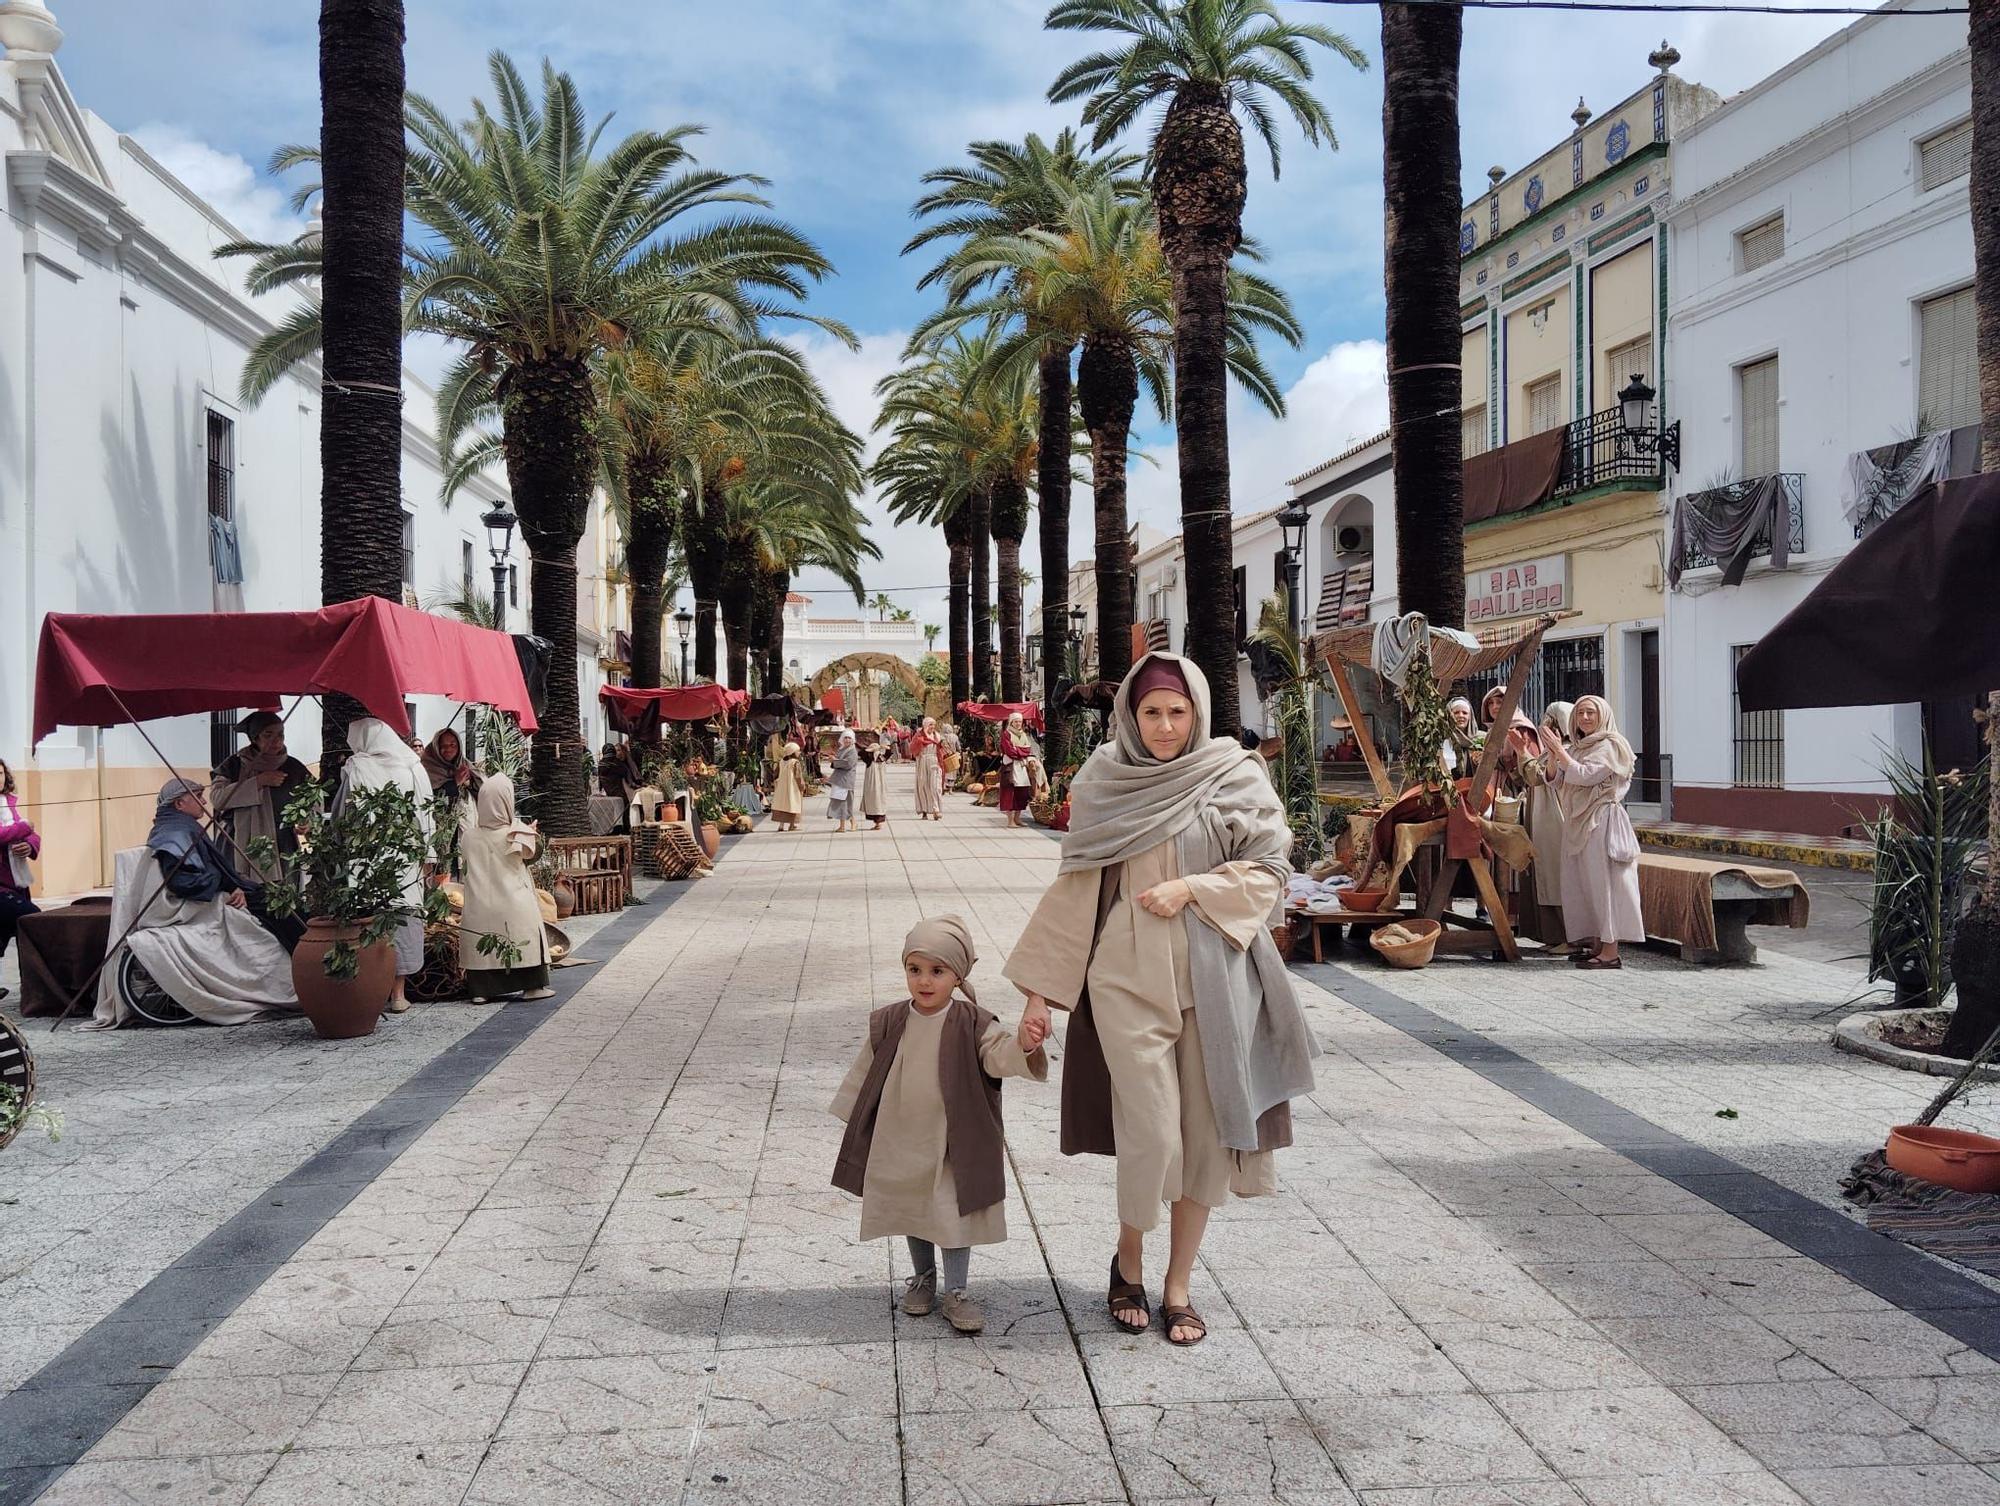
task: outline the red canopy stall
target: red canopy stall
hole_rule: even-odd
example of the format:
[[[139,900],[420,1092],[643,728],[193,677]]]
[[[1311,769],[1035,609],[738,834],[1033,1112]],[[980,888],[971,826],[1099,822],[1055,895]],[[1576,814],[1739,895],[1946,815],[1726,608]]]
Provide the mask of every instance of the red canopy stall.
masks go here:
[[[1043,733],[1045,729],[1043,710],[1040,702],[1024,702],[1018,703],[965,701],[958,704],[959,712],[990,723],[1004,723],[1014,713],[1020,713],[1029,727],[1037,733]]]
[[[525,732],[538,726],[512,638],[505,633],[426,613],[377,597],[367,597],[311,612],[129,615],[49,614],[43,621],[37,667],[33,737],[36,743],[60,726],[109,726],[179,715],[277,704],[281,695],[344,692],[400,734],[409,735],[403,700],[407,693],[437,694],[514,713]]]
[[[720,716],[740,715],[749,704],[749,693],[711,683],[650,689],[609,686],[601,687],[598,698],[608,711],[614,728],[627,735],[642,736],[650,734],[663,721],[704,722]]]

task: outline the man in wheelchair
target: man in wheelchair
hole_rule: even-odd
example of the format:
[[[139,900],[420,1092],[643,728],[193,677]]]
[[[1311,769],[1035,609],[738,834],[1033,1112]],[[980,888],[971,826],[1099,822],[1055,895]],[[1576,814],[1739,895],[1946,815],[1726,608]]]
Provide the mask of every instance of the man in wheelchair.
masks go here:
[[[262,880],[242,878],[221,847],[203,827],[204,808],[199,787],[179,777],[168,780],[160,792],[156,815],[147,843],[165,877],[168,891],[176,897],[198,903],[221,897],[229,907],[246,911],[290,954],[304,934],[304,923],[295,916],[279,918],[268,914]]]

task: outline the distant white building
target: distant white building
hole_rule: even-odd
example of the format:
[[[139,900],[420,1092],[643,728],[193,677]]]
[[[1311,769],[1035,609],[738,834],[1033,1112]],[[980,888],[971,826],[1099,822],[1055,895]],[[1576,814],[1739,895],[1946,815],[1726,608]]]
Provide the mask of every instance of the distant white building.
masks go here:
[[[212,249],[243,236],[128,137],[74,100],[52,58],[62,36],[44,12],[13,6],[0,19],[0,210],[0,595],[14,602],[15,629],[0,636],[0,745],[44,838],[40,888],[62,894],[108,881],[108,853],[144,838],[163,771],[134,729],[61,729],[36,749],[28,745],[36,647],[43,615],[54,610],[109,613],[305,609],[319,603],[318,364],[304,365],[251,410],[237,400],[246,352],[292,305],[292,294],[251,299],[240,290],[244,264],[216,262]],[[440,502],[432,393],[406,373],[403,421],[404,573],[407,600],[491,589],[491,561],[480,513],[507,495],[502,477],[478,478],[447,511]],[[228,715],[157,722],[147,729],[183,771],[201,773],[233,738]],[[320,747],[318,708],[307,701],[289,719],[290,743],[311,762]],[[517,535],[506,588],[512,626],[526,622],[527,561]],[[428,733],[457,710],[439,697],[413,697],[416,724]]]
[[[1687,516],[1765,477],[1778,477],[1776,514],[1759,532],[1748,576],[1731,587],[1707,558],[1684,558],[1678,588],[1667,592],[1665,695],[1676,819],[1829,834],[1854,821],[1886,788],[1878,774],[1883,745],[1916,756],[1927,723],[1945,765],[1977,757],[1968,705],[1939,705],[1743,713],[1735,702],[1735,662],[1857,543],[1846,479],[1850,457],[1930,431],[1954,431],[1952,474],[1977,469],[1979,398],[1968,185],[1970,86],[1964,15],[1865,17],[1686,128],[1676,142],[1675,200],[1665,216],[1675,243],[1666,373],[1681,423],[1682,466],[1672,504]],[[1789,558],[1780,569],[1771,560],[1774,529],[1786,529]]]
[[[788,679],[808,680],[825,666],[852,654],[865,652],[889,654],[905,660],[914,668],[920,664],[926,652],[922,623],[914,619],[899,621],[869,616],[856,608],[853,615],[808,615],[814,598],[794,591],[787,596],[784,613],[785,672]]]

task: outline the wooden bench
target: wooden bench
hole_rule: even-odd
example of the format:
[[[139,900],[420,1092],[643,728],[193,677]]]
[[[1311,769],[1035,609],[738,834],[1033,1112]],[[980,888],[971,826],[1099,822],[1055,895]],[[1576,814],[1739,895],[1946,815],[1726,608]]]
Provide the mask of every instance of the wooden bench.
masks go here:
[[[1643,853],[1638,860],[1643,922],[1649,939],[1678,944],[1683,961],[1699,964],[1720,963],[1750,964],[1756,960],[1756,948],[1746,934],[1749,925],[1784,926],[1802,930],[1809,922],[1809,894],[1794,872],[1745,863]]]

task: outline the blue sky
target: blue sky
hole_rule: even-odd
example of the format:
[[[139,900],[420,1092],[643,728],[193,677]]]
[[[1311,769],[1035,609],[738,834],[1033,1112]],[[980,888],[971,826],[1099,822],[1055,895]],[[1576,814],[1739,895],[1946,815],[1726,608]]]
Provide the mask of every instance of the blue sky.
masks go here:
[[[913,288],[921,263],[899,257],[920,172],[961,158],[967,140],[1057,130],[1075,115],[1045,102],[1046,83],[1091,40],[1040,30],[1046,0],[614,0],[407,0],[409,85],[456,114],[486,89],[485,54],[497,46],[531,69],[546,55],[576,78],[592,117],[615,111],[613,131],[696,120],[709,127],[697,151],[706,165],[770,177],[775,210],[820,242],[841,270],[813,301],[863,334],[859,356],[810,342],[847,421],[865,429],[874,417],[867,393],[931,303]],[[284,229],[283,193],[260,174],[273,146],[317,134],[317,6],[310,0],[47,0],[68,35],[58,59],[81,103],[139,138],[250,232]],[[1339,151],[1311,150],[1288,126],[1280,180],[1253,146],[1248,228],[1268,246],[1270,271],[1289,291],[1308,332],[1303,349],[1269,351],[1293,410],[1284,423],[1241,412],[1231,443],[1240,512],[1281,501],[1284,480],[1380,427],[1386,406],[1381,390],[1380,78],[1325,53],[1316,87],[1337,124]],[[1650,73],[1645,56],[1666,35],[1684,54],[1679,73],[1731,94],[1774,70],[1840,24],[1826,17],[1471,13],[1467,21],[1461,111],[1466,187],[1477,191],[1490,164],[1516,168],[1562,138],[1579,95],[1601,110],[1639,88]],[[945,555],[934,536],[877,528],[886,557],[868,579],[940,622]],[[1144,432],[1155,462],[1134,467],[1134,515],[1172,532],[1177,508],[1170,434]],[[1377,9],[1287,0],[1285,11],[1341,29],[1373,60],[1380,52]],[[1088,550],[1086,493],[1074,545]]]

